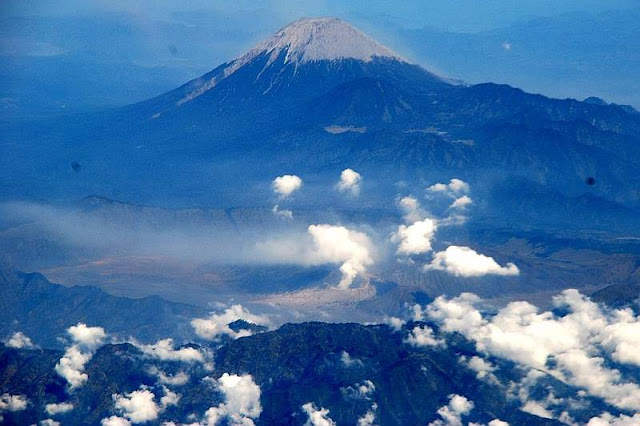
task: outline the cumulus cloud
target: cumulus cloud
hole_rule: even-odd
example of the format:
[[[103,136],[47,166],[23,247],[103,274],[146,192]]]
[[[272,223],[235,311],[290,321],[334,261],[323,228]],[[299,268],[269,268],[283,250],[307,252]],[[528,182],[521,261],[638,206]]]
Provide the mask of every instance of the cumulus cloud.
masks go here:
[[[223,335],[226,335],[236,339],[242,337],[250,336],[252,332],[244,329],[237,332],[230,328],[229,324],[239,320],[243,320],[253,324],[266,326],[270,324],[269,317],[252,314],[241,305],[237,304],[228,308],[222,313],[213,313],[207,318],[200,318],[192,320],[191,323],[197,335],[204,339],[213,340],[218,338]]]
[[[414,327],[405,341],[407,343],[414,346],[419,347],[436,346],[445,344],[444,340],[434,338],[434,334],[433,329],[425,325],[423,326],[418,326]]]
[[[50,419],[45,419],[40,421],[39,424],[39,426],[61,426],[61,423],[49,418]]]
[[[66,349],[65,353],[56,365],[55,367],[55,371],[68,382],[72,390],[84,384],[88,379],[88,375],[84,372],[85,364],[92,358],[92,353],[86,353],[81,351],[78,346],[74,345]]]
[[[360,183],[362,179],[361,174],[349,168],[341,172],[340,180],[337,185],[337,189],[342,192],[348,192],[353,195],[356,196],[360,193]]]
[[[169,406],[173,406],[177,405],[181,397],[180,395],[172,391],[168,388],[165,386],[163,386],[163,390],[164,394],[160,399],[160,403],[163,409],[165,409]]]
[[[371,408],[371,409],[366,412],[363,416],[359,417],[357,422],[357,426],[372,426],[375,424],[376,412],[378,407],[376,403],[374,403]]]
[[[404,255],[412,255],[425,253],[431,251],[432,247],[432,243],[437,227],[435,219],[428,218],[421,221],[417,221],[408,226],[404,225],[400,225],[395,233],[392,237],[393,242],[399,243],[397,254]]]
[[[302,406],[302,410],[308,415],[308,421],[304,424],[307,426],[334,426],[337,424],[328,416],[329,410],[321,407],[317,408],[312,402],[308,402]]]
[[[599,416],[591,418],[586,426],[635,426],[640,425],[640,413],[637,413],[632,416],[630,416],[623,414],[619,416],[614,416],[609,413],[604,413]]]
[[[28,403],[28,399],[23,395],[14,395],[7,393],[5,393],[0,396],[0,413],[4,411],[7,412],[11,412],[22,411],[26,409]]]
[[[72,403],[68,403],[64,402],[62,403],[56,403],[46,404],[45,407],[46,412],[50,415],[54,415],[66,413],[72,410],[73,410],[74,406]]]
[[[75,326],[71,326],[67,330],[73,341],[73,345],[67,348],[63,356],[55,366],[55,371],[69,383],[71,391],[72,390],[82,385],[88,379],[88,375],[84,371],[86,363],[90,360],[94,352],[106,336],[105,330],[101,327],[89,327],[83,323],[79,323]]]
[[[101,344],[106,335],[105,330],[101,327],[89,327],[83,323],[78,323],[77,325],[69,327],[67,330],[68,334],[72,337],[73,341],[77,344],[90,349],[94,349]]]
[[[405,321],[400,318],[391,316],[392,317],[385,317],[382,322],[383,324],[387,324],[388,325],[395,331],[397,331],[401,330],[405,323]]]
[[[491,257],[480,254],[468,247],[451,245],[443,251],[435,253],[432,262],[424,267],[428,270],[443,270],[456,276],[469,277],[477,277],[485,275],[519,275],[519,268],[514,263],[509,263],[504,267],[501,266]]]
[[[117,416],[112,416],[108,418],[103,418],[101,421],[101,426],[131,426],[131,423],[128,419]]]
[[[340,389],[345,397],[354,398],[352,399],[370,400],[372,395],[375,391],[375,384],[370,380],[366,380],[361,383],[359,383],[353,386],[348,386]]]
[[[620,409],[640,410],[640,386],[608,363],[607,358],[631,365],[638,365],[635,357],[627,356],[624,348],[635,341],[636,335],[615,332],[631,324],[640,324],[640,319],[628,310],[603,311],[598,305],[582,295],[576,290],[566,290],[554,298],[554,304],[568,313],[561,316],[552,312],[539,312],[538,308],[526,302],[513,302],[498,311],[495,315],[485,318],[475,305],[480,299],[469,293],[450,299],[440,296],[427,307],[426,314],[432,319],[441,323],[441,327],[444,331],[461,333],[476,344],[478,351],[512,360],[522,365],[550,375],[562,381],[585,390],[590,395],[601,398]],[[527,407],[528,411],[536,410],[542,415],[544,411],[536,409],[534,400]]]
[[[34,347],[34,346],[30,338],[21,332],[16,332],[8,339],[3,343],[8,347],[19,349],[30,349]]]
[[[279,195],[279,197],[284,198],[289,196],[302,187],[303,183],[302,179],[295,175],[283,175],[274,179],[272,183],[272,187],[275,193]]]
[[[472,200],[468,195],[463,195],[463,196],[456,198],[450,206],[450,208],[455,209],[461,210],[465,209],[474,202]]]
[[[145,344],[136,343],[134,344],[147,355],[156,359],[172,361],[193,362],[204,362],[204,356],[202,352],[192,347],[184,347],[177,349],[174,348],[173,339],[169,338],[160,340],[154,344],[145,345]]]
[[[188,374],[182,371],[179,372],[173,375],[169,375],[160,370],[154,366],[149,371],[149,373],[157,377],[160,384],[175,386],[183,386],[188,382],[190,378]]]
[[[498,382],[497,378],[492,374],[497,368],[490,362],[482,358],[477,356],[473,356],[469,358],[462,356],[461,355],[460,362],[465,365],[471,370],[477,373],[476,376],[479,380],[489,379],[494,382]]]
[[[452,178],[448,184],[441,183],[437,183],[427,188],[427,191],[432,193],[439,194],[443,194],[451,197],[456,198],[461,195],[469,193],[470,189],[469,184],[461,180],[456,178]]]
[[[457,395],[449,395],[449,401],[448,405],[442,407],[437,410],[437,414],[442,418],[430,423],[429,426],[462,426],[461,416],[467,416],[474,407],[474,403],[463,396]]]
[[[263,410],[260,401],[261,392],[260,388],[253,380],[251,375],[239,375],[224,373],[216,382],[220,390],[225,395],[225,402],[220,404],[216,407],[209,408],[205,414],[203,421],[204,425],[217,425],[220,420],[225,419],[231,424],[248,426],[254,424],[253,420],[257,419]]]
[[[140,389],[124,395],[115,395],[114,397],[116,410],[120,411],[124,416],[134,423],[141,423],[157,419],[160,412],[160,408],[154,400],[154,395],[149,389]]]

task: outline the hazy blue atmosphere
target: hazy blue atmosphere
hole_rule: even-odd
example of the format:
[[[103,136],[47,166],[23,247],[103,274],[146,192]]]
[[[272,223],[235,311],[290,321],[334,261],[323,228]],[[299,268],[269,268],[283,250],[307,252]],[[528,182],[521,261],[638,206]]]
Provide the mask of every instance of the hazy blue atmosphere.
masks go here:
[[[183,426],[640,426],[640,0],[540,0],[324,1],[6,0],[0,3],[0,425]]]
[[[7,0],[1,5],[0,46],[0,97],[3,115],[10,117],[117,106],[142,100],[161,93],[202,74],[240,54],[281,27],[301,16],[336,16],[349,21],[411,60],[441,75],[472,83],[491,81],[509,84],[532,92],[560,98],[598,96],[609,102],[640,106],[640,87],[635,83],[640,72],[640,4],[637,0],[595,1],[459,1],[401,2],[363,1],[344,2],[332,1],[195,1],[183,3],[141,1],[67,2]]]

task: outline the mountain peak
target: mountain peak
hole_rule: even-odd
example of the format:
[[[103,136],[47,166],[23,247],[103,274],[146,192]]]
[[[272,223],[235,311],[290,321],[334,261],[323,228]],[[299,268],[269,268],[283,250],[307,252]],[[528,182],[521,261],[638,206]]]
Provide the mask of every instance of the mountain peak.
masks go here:
[[[190,101],[216,86],[221,80],[225,79],[260,56],[268,58],[263,71],[281,59],[284,64],[292,64],[296,66],[300,64],[323,61],[354,60],[365,62],[370,62],[375,58],[382,58],[407,63],[407,60],[343,20],[331,17],[321,18],[301,18],[280,29],[268,39],[260,43],[243,55],[231,62],[220,72],[212,76],[197,89],[189,93],[177,102],[177,106]]]
[[[285,63],[301,63],[325,60],[354,59],[367,62],[376,57],[388,58],[406,62],[402,57],[346,22],[336,18],[328,17],[324,18],[302,18],[293,22],[275,33],[272,37],[259,44],[237,60],[243,62],[261,54],[269,54],[272,61],[284,53],[285,57]]]

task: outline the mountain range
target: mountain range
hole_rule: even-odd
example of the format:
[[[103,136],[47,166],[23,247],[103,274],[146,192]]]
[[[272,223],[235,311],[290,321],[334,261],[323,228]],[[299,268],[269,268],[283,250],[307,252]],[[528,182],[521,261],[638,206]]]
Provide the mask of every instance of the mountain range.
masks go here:
[[[285,27],[244,54],[171,91],[139,103],[107,111],[1,123],[0,191],[0,307],[4,345],[0,347],[0,420],[12,424],[78,424],[127,425],[133,423],[174,424],[428,424],[536,424],[586,424],[592,420],[635,421],[640,404],[640,361],[633,350],[640,321],[635,313],[640,265],[640,113],[631,107],[601,102],[552,99],[495,83],[471,85],[441,77],[399,55],[344,21],[333,18],[303,18]]]

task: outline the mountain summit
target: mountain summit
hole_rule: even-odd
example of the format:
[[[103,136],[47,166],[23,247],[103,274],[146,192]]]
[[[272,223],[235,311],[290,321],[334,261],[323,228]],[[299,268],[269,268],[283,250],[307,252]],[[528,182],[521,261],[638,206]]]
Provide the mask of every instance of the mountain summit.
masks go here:
[[[269,80],[264,93],[271,91],[274,86],[283,86],[283,77],[288,73],[282,72],[282,68],[289,68],[293,70],[289,76],[296,75],[301,72],[300,67],[308,65],[317,68],[327,64],[334,72],[339,71],[336,62],[356,62],[360,64],[359,69],[375,61],[390,61],[398,64],[409,65],[407,60],[346,22],[336,18],[328,17],[324,18],[302,18],[293,22],[275,33],[268,39],[260,43],[241,56],[195,81],[197,87],[187,93],[177,101],[179,106],[196,98],[215,87],[223,80],[243,69],[253,68],[254,81],[265,80],[265,76],[276,77],[276,80]],[[353,74],[353,65],[347,74],[358,77],[360,73]],[[273,76],[267,71],[275,70]]]

